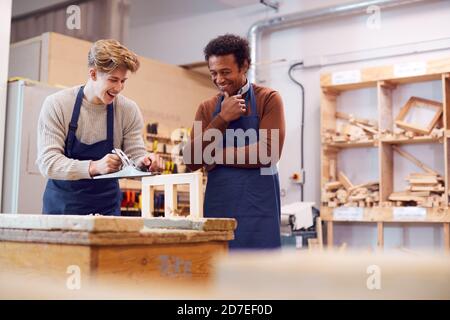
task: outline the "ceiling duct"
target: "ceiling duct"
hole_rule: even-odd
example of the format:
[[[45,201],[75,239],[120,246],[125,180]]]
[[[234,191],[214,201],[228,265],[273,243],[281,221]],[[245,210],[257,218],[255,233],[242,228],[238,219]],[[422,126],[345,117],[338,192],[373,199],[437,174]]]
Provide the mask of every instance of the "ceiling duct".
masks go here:
[[[382,10],[412,5],[425,2],[429,3],[431,0],[373,0],[371,1],[358,1],[335,6],[306,11],[302,11],[280,16],[270,19],[259,21],[253,24],[248,31],[248,38],[251,50],[251,57],[252,63],[248,73],[248,77],[251,82],[255,82],[257,78],[257,71],[256,69],[258,61],[260,43],[261,37],[264,32],[271,32],[282,29],[290,28],[313,23],[361,14],[367,14],[367,9],[371,6],[377,6]],[[449,1],[447,0],[433,0],[436,1]]]

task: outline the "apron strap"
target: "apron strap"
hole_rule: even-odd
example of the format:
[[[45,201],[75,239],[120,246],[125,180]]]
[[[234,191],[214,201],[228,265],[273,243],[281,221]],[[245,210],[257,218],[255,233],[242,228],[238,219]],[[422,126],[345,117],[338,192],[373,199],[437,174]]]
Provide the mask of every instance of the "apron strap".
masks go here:
[[[82,102],[84,95],[84,86],[81,86],[77,94],[77,95],[73,110],[66,141],[65,154],[67,157],[72,158],[72,150],[76,135],[77,125],[80,113]],[[114,121],[113,102],[107,106],[107,139],[111,146],[110,149],[112,150],[114,147],[113,137],[114,125]]]
[[[250,96],[250,106],[251,116],[257,116],[257,107],[256,100],[253,87],[251,83],[248,91],[249,93],[246,97]],[[246,100],[246,106],[247,104],[247,98]]]
[[[114,147],[114,139],[113,135],[114,129],[114,112],[113,103],[112,103],[107,106],[107,139],[111,146],[111,151]]]
[[[70,158],[72,157],[72,151],[73,145],[75,138],[75,134],[77,129],[77,125],[81,107],[82,101],[84,94],[84,86],[81,86],[77,94],[76,100],[72,114],[71,120],[69,124],[69,128],[67,137],[66,146],[66,156]]]

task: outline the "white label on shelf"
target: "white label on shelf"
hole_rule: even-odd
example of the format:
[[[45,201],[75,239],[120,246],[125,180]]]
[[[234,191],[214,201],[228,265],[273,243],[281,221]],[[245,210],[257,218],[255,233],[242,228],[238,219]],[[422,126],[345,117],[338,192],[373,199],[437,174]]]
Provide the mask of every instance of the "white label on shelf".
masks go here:
[[[427,69],[426,64],[426,63],[422,61],[417,61],[419,62],[412,62],[396,64],[394,66],[394,76],[397,77],[404,77],[421,75],[426,74]]]
[[[406,220],[404,219],[411,220],[423,220],[426,218],[426,214],[427,214],[426,208],[418,207],[394,207],[393,212],[394,221],[395,220]]]
[[[346,220],[346,221],[350,220],[355,221],[362,220],[364,212],[363,208],[357,207],[338,207],[340,208],[335,208],[333,211],[333,216],[334,220]]]
[[[360,82],[361,80],[361,75],[360,70],[351,70],[347,71],[337,72],[332,73],[332,84],[335,85],[353,83]]]

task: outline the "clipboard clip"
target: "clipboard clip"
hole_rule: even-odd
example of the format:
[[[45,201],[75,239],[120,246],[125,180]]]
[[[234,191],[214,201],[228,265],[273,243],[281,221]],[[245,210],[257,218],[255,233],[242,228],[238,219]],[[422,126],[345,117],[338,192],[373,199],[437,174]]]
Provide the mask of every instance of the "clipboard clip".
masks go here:
[[[134,168],[138,169],[137,165],[130,159],[128,157],[122,150],[118,148],[114,148],[112,151],[112,153],[118,155],[122,162],[122,166],[125,167],[130,166]]]
[[[134,178],[151,176],[158,175],[160,172],[151,172],[140,167],[136,165],[136,163],[130,159],[128,157],[121,149],[116,148],[112,150],[112,153],[118,155],[122,162],[122,167],[119,171],[112,173],[100,175],[93,177],[93,179],[103,179],[114,178],[118,179],[125,178]]]

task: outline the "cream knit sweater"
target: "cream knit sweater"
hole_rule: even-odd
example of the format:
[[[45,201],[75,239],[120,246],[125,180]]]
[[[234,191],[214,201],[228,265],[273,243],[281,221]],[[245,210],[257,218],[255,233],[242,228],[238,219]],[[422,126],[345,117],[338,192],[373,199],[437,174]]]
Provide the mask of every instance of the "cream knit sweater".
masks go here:
[[[90,179],[89,170],[89,160],[81,161],[68,158],[64,154],[65,143],[79,86],[62,90],[47,97],[43,104],[38,122],[37,143],[38,154],[36,162],[42,174],[47,178],[62,180],[69,180]],[[119,94],[114,100],[114,148],[120,148],[133,160],[138,163],[147,154],[142,136],[143,124],[143,119],[138,106],[135,102]],[[107,139],[107,106],[92,104],[83,98],[76,134],[78,140],[86,144],[91,144]]]

